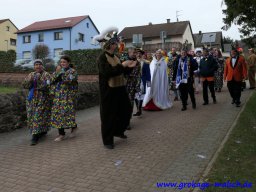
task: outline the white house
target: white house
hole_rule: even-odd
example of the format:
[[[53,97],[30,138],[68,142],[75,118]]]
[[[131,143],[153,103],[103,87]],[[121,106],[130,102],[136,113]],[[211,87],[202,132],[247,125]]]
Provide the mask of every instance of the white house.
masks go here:
[[[119,36],[123,37],[126,47],[136,46],[137,45],[142,46],[144,50],[150,51],[154,51],[160,48],[167,50],[169,50],[173,47],[178,48],[176,49],[181,49],[183,43],[187,41],[191,49],[194,49],[194,41],[191,26],[189,21],[171,22],[168,18],[166,23],[159,24],[155,24],[149,23],[148,25],[129,27],[125,27],[119,34]]]

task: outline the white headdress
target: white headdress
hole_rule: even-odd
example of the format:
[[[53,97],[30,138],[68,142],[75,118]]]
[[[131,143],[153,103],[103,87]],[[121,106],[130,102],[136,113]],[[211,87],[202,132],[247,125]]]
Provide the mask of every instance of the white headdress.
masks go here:
[[[116,27],[110,27],[104,30],[99,34],[94,36],[92,40],[92,44],[97,44],[97,42],[108,42],[112,43],[120,41],[119,40],[117,36],[118,30],[118,28]]]
[[[196,48],[195,51],[195,53],[200,52],[202,52],[202,49],[200,48]]]

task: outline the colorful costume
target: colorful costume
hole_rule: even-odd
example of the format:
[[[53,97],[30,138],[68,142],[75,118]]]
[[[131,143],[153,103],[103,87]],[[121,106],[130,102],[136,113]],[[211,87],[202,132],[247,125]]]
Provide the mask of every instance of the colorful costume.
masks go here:
[[[139,60],[138,60],[140,67],[141,70],[140,75],[141,75],[140,78],[141,78],[139,82],[139,88],[135,95],[135,100],[138,112],[133,116],[140,116],[142,112],[142,106],[146,91],[147,87],[151,87],[151,78],[149,65],[149,61],[143,60],[145,59],[141,59]]]
[[[78,127],[75,121],[75,104],[76,94],[78,90],[78,85],[77,80],[78,76],[76,70],[73,70],[75,69],[69,67],[69,68],[64,69],[64,68],[59,72],[55,73],[52,79],[53,87],[51,91],[52,91],[53,95],[53,102],[51,118],[51,124],[52,128],[63,129],[74,128]]]
[[[51,77],[49,73],[44,71],[40,72],[42,73],[33,72],[28,75],[23,84],[24,88],[29,89],[29,94],[26,102],[27,116],[27,127],[29,128],[32,135],[38,135],[42,133],[44,133],[48,131],[50,127],[50,120],[51,104],[49,96],[49,92],[50,82]]]
[[[136,66],[133,68],[126,70],[128,71],[125,75],[125,77],[127,80],[126,86],[129,98],[132,105],[133,107],[133,103],[135,98],[135,93],[139,90],[140,86],[141,71],[141,67],[139,62],[137,62]],[[133,60],[127,55],[129,54],[125,53],[121,55],[120,60],[122,62],[126,61],[127,60]]]
[[[224,65],[224,59],[222,58],[216,58],[218,64],[218,68],[215,72],[214,77],[214,86],[215,90],[221,91],[221,90],[223,86],[223,81]]]

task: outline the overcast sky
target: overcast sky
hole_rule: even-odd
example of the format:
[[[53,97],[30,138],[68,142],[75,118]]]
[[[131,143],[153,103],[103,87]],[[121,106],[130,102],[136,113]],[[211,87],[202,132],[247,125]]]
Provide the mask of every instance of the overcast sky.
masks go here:
[[[222,10],[225,6],[221,7],[221,0],[158,0],[154,1],[144,0],[129,0],[125,1],[117,0],[40,0],[6,0],[1,2],[0,11],[0,19],[4,19],[8,18],[20,29],[21,29],[37,21],[84,15],[89,15],[99,30],[99,32],[110,26],[114,26],[118,27],[120,32],[125,27],[145,25],[151,22],[154,24],[165,23],[168,18],[173,22],[176,21],[176,11],[178,11],[180,21],[190,20],[193,33],[197,33],[201,30],[203,32],[208,32],[221,31],[221,27],[223,26],[222,17],[223,19]],[[240,35],[237,26],[233,26],[230,30],[222,32],[224,36],[228,36],[234,39],[240,39]]]

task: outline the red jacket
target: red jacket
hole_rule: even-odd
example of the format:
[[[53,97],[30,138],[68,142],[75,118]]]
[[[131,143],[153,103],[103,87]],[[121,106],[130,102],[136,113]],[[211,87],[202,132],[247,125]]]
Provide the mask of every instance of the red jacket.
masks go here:
[[[247,68],[245,60],[243,56],[238,56],[235,65],[233,69],[232,63],[232,59],[230,56],[226,61],[226,63],[224,71],[224,80],[231,81],[231,80],[240,81],[244,80],[247,76]]]

